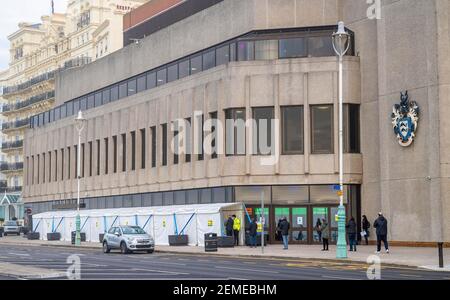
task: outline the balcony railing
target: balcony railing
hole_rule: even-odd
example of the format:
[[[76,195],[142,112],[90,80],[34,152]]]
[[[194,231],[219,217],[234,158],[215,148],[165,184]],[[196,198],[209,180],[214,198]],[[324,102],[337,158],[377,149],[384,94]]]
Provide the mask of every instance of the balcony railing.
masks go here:
[[[3,91],[3,95],[6,95],[18,92],[26,89],[36,84],[43,82],[47,80],[52,79],[55,77],[55,71],[51,71],[44,74],[35,77],[21,84],[4,88]]]
[[[58,70],[65,70],[70,68],[79,67],[88,64],[92,62],[92,58],[90,57],[80,57],[82,58],[77,58],[69,60],[64,63],[64,67],[62,67]]]
[[[16,163],[1,163],[0,166],[0,171],[4,172],[11,171],[16,171],[23,170],[23,162],[18,162]]]
[[[2,129],[3,131],[7,130],[16,129],[27,126],[29,126],[30,122],[30,118],[26,118],[24,119],[18,120],[13,122],[3,123],[2,125]]]
[[[1,148],[3,151],[14,149],[22,148],[23,146],[23,140],[17,140],[19,141],[8,142],[4,142],[2,143]]]
[[[17,193],[22,191],[22,186],[6,187],[6,186],[4,187],[0,186],[0,193]]]
[[[54,98],[55,96],[55,91],[51,91],[49,92],[34,96],[24,101],[19,102],[14,104],[6,104],[2,106],[2,112],[9,112],[21,109],[32,105],[33,104],[50,99]]]

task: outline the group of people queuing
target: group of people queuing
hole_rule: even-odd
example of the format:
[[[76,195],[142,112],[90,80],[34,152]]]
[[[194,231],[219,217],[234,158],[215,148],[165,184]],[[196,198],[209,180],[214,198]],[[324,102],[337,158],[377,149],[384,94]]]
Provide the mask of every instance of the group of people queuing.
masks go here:
[[[389,253],[389,247],[387,239],[387,220],[380,211],[378,216],[373,225],[376,230],[377,242],[377,248],[376,253],[379,254],[381,250],[381,242],[383,242],[386,252]],[[329,242],[330,234],[329,225],[324,217],[321,219],[317,219],[317,221],[314,228],[317,233],[319,241],[322,241],[323,245],[322,251],[329,251]],[[353,252],[357,252],[357,246],[358,242],[357,235],[358,233],[357,224],[354,217],[351,217],[346,225],[346,230],[348,241],[349,247],[349,251]],[[368,220],[366,215],[363,215],[362,218],[360,235],[364,240],[366,245],[369,245],[369,240],[370,232],[369,230],[371,226],[370,222]]]
[[[389,247],[387,239],[388,225],[387,220],[380,211],[373,225],[376,231],[377,243],[377,247],[376,254],[380,253],[381,249],[381,244],[383,241],[386,253],[389,253]],[[330,226],[326,218],[318,218],[314,228],[317,234],[318,240],[322,243],[323,247],[322,251],[329,251]],[[358,227],[354,217],[350,217],[350,218],[346,225],[346,230],[348,241],[349,251],[353,252],[357,252],[358,236]],[[278,220],[276,231],[276,239],[282,241],[284,250],[288,250],[290,224],[285,216]],[[225,224],[227,236],[234,236],[235,246],[239,246],[239,233],[241,229],[241,222],[235,215],[231,215]],[[246,228],[248,235],[250,247],[256,247],[258,230],[257,229],[257,219],[255,216]],[[366,215],[363,215],[362,217],[360,234],[366,245],[369,245],[370,229],[371,225]]]

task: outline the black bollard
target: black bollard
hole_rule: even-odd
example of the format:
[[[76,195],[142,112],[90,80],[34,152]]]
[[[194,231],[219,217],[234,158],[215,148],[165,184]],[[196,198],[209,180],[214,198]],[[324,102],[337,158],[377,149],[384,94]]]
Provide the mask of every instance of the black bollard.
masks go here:
[[[438,245],[439,264],[439,268],[444,268],[443,250],[443,242],[439,242]]]

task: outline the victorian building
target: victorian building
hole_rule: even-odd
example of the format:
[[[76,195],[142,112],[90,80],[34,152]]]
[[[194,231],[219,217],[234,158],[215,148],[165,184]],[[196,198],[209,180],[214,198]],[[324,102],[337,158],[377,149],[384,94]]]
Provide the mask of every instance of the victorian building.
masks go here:
[[[77,178],[76,174],[77,154],[81,150],[82,202],[85,209],[239,202],[244,204],[247,217],[261,214],[260,203],[264,200],[265,230],[269,242],[277,243],[276,225],[279,218],[286,215],[291,223],[290,240],[295,243],[317,243],[318,235],[314,228],[318,219],[327,218],[331,227],[331,240],[335,242],[337,230],[336,214],[339,198],[334,187],[339,182],[338,103],[338,66],[331,37],[339,20],[344,21],[352,44],[344,60],[344,192],[347,215],[360,220],[364,213],[372,223],[380,210],[389,219],[389,239],[396,244],[429,244],[439,241],[450,242],[450,127],[445,113],[450,109],[448,85],[450,41],[448,0],[412,0],[382,1],[379,20],[365,1],[341,0],[252,0],[154,1],[125,17],[124,48],[82,68],[58,73],[55,84],[57,92],[53,109],[32,117],[25,136],[24,169],[24,201],[35,213],[76,207]],[[87,119],[80,149],[74,120],[79,109]],[[172,125],[181,121],[195,126],[183,133]],[[241,127],[226,122],[256,120],[253,125]],[[177,153],[182,135],[185,147],[199,151]],[[262,126],[260,121],[279,120],[279,126]],[[400,95],[407,90],[408,94],[400,106]]]
[[[141,5],[146,0],[117,0],[113,1],[93,0],[69,0],[66,13],[53,13],[47,16],[43,16],[40,23],[20,23],[17,31],[8,36],[10,43],[10,60],[9,69],[1,75],[3,91],[1,98],[2,132],[3,138],[0,150],[5,153],[0,166],[0,170],[6,178],[9,192],[21,193],[23,184],[23,149],[25,129],[29,127],[31,116],[50,110],[55,104],[55,80],[56,74],[72,68],[80,67],[119,49],[123,46],[122,19],[124,14]]]

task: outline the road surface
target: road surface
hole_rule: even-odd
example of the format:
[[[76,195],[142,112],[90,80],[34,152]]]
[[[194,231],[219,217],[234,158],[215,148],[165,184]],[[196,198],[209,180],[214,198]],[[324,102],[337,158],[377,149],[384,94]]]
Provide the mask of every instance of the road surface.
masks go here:
[[[191,255],[156,253],[152,254],[140,253],[123,255],[113,251],[109,254],[104,254],[100,249],[96,250],[35,246],[25,248],[18,246],[0,244],[0,262],[5,262],[65,272],[69,266],[66,259],[73,254],[79,255],[81,263],[81,279],[120,279],[189,280],[193,279],[200,280],[316,280],[363,280],[368,279],[366,273],[368,265],[359,263],[343,262],[337,262],[299,259],[295,260],[283,259],[271,259],[222,257],[207,255]],[[381,271],[381,279],[386,280],[398,279],[407,280],[450,280],[450,272],[435,272],[406,267],[392,267],[384,266]]]

